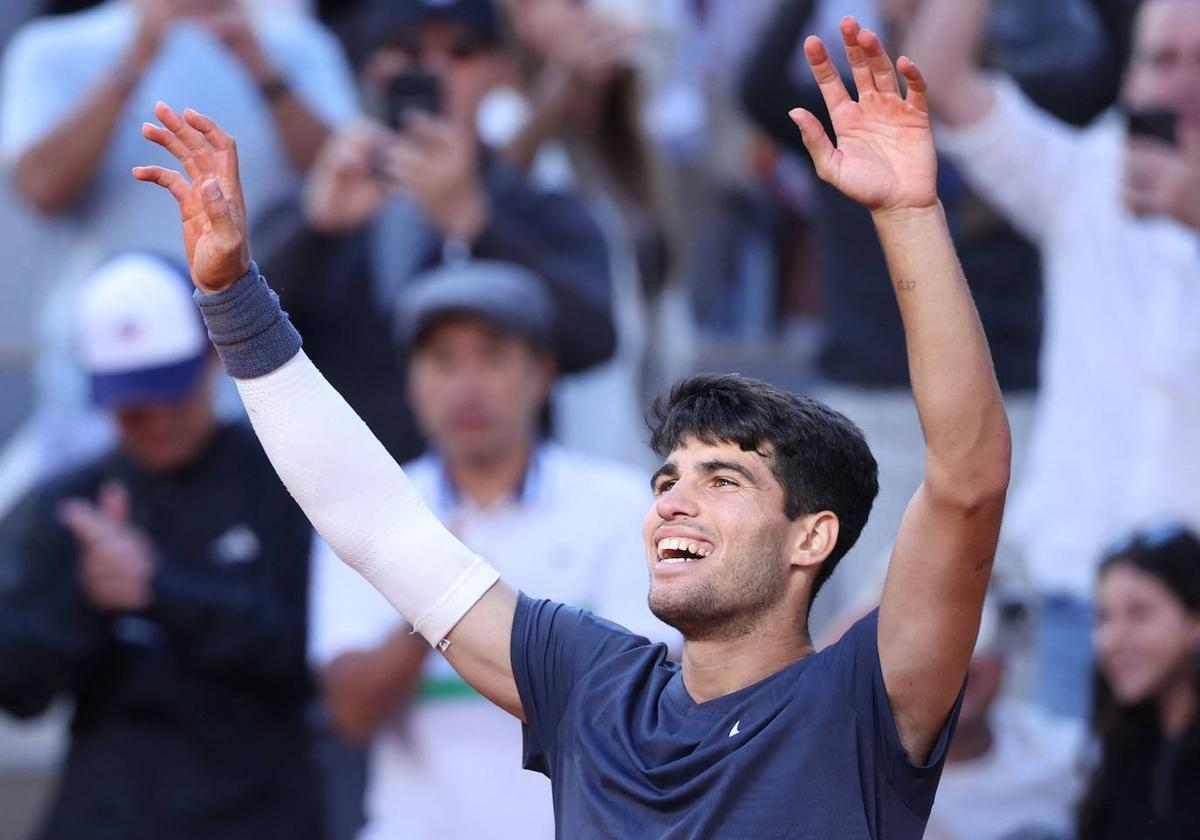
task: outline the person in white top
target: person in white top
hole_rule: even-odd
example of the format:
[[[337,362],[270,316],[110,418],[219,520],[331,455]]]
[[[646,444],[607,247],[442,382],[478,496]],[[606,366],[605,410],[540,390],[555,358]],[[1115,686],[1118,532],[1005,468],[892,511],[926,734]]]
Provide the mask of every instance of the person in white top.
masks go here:
[[[37,479],[70,466],[106,448],[113,432],[101,416],[87,410],[86,379],[75,364],[70,328],[77,283],[113,254],[139,250],[182,259],[176,219],[130,182],[129,169],[146,158],[139,126],[158,100],[203,103],[235,133],[250,194],[248,209],[251,218],[297,189],[329,131],[353,121],[359,112],[353,76],[335,38],[310,17],[263,9],[243,0],[110,0],[84,12],[34,19],[18,30],[5,50],[0,86],[0,162],[11,175],[16,194],[40,214],[65,247],[40,259],[38,277],[44,301],[35,366],[35,413],[0,459],[0,511]]]
[[[948,751],[939,789],[923,840],[1064,840],[1073,836],[1076,809],[1084,787],[1086,730],[1082,721],[1050,714],[1035,704],[1018,699],[1005,691],[1006,674],[1024,632],[1025,604],[994,587],[985,605],[974,657],[971,662],[957,728]]]
[[[971,51],[988,13],[990,0],[926,0],[905,46],[929,78],[931,109],[944,125],[937,138],[973,186],[1041,247],[1045,268],[1046,319],[1040,397],[1025,479],[1017,489],[1008,535],[1022,549],[1035,586],[1044,597],[1035,652],[1039,698],[1053,710],[1082,716],[1086,712],[1090,669],[1091,603],[1097,565],[1110,539],[1149,522],[1170,518],[1200,527],[1200,180],[1200,4],[1189,0],[1146,0],[1136,18],[1132,58],[1124,76],[1120,107],[1085,130],[1075,130],[1036,110],[1008,79],[979,70]]]
[[[651,501],[649,484],[635,471],[539,440],[539,421],[554,379],[551,301],[539,278],[510,264],[478,262],[440,268],[414,283],[402,297],[400,331],[409,352],[410,400],[433,450],[403,469],[426,504],[461,541],[484,556],[518,587],[583,606],[654,640],[674,640],[678,634],[653,618],[647,605],[647,573],[636,565],[617,561],[641,550],[638,518]],[[469,687],[442,656],[427,656],[429,647],[367,581],[327,550],[314,566],[311,653],[322,674],[335,730],[352,741],[371,741],[364,840],[397,840],[401,838],[472,840],[553,838],[554,816],[548,779],[521,770],[521,726]]]

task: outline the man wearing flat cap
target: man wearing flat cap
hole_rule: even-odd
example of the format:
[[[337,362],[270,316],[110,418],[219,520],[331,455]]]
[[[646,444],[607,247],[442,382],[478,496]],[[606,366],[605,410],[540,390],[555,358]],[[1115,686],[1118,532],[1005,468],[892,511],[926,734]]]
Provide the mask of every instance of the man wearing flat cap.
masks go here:
[[[574,599],[606,617],[657,640],[674,640],[676,633],[653,619],[646,604],[644,571],[613,560],[639,548],[638,516],[649,502],[649,488],[639,475],[619,465],[571,453],[540,438],[541,418],[560,361],[555,339],[559,326],[553,300],[541,279],[514,264],[475,262],[437,269],[419,278],[401,295],[397,330],[407,354],[409,399],[432,450],[405,470],[428,505],[457,536],[527,588]],[[549,783],[520,769],[521,726],[473,691],[441,656],[432,657],[380,594],[331,554],[318,557],[314,572],[313,657],[321,664],[333,721],[343,737],[372,744],[364,840],[414,837],[536,840],[555,836]]]

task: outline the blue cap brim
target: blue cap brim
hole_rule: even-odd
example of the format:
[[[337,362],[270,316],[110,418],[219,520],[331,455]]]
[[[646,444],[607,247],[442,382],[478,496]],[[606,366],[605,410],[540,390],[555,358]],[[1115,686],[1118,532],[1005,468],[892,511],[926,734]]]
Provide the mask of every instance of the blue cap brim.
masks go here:
[[[205,364],[207,353],[202,353],[197,357],[168,365],[112,374],[95,374],[91,376],[92,394],[94,402],[104,409],[117,409],[143,405],[178,403],[190,396],[195,388]]]

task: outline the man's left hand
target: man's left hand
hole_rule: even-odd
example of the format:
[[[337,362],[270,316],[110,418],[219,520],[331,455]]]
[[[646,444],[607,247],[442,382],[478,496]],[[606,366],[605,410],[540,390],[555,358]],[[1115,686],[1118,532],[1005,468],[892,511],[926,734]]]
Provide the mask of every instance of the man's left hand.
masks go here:
[[[153,546],[147,536],[129,522],[129,498],[126,489],[120,483],[110,482],[101,489],[98,503],[80,499],[71,499],[64,502],[60,510],[61,520],[77,540],[80,550],[80,578],[89,601],[98,609],[107,612],[144,610],[153,603],[152,579],[155,567]]]
[[[1122,198],[1126,207],[1137,216],[1159,216],[1173,219],[1200,232],[1200,136],[1184,134],[1178,147],[1147,138],[1132,138],[1127,145],[1122,187]]]
[[[381,162],[384,174],[394,186],[406,193],[421,206],[428,217],[447,238],[468,242],[473,241],[486,224],[489,212],[487,197],[480,178],[478,144],[475,137],[444,119],[424,114],[414,114],[409,117],[403,134],[386,148]]]
[[[820,177],[876,214],[894,211],[923,210],[936,205],[937,160],[931,131],[924,79],[912,61],[902,57],[895,67],[876,34],[861,28],[853,17],[841,21],[841,31],[858,93],[857,101],[850,96],[820,37],[810,36],[805,43],[805,52],[828,109],[836,136],[836,146],[831,142],[818,118],[802,108],[791,112]],[[902,93],[896,70],[907,82],[907,93]]]

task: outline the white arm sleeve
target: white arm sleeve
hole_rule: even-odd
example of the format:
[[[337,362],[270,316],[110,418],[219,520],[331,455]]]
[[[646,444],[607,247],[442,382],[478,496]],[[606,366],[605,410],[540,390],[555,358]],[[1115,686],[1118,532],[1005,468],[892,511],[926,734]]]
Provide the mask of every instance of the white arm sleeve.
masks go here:
[[[404,473],[362,421],[301,351],[280,367],[260,377],[237,380],[237,386],[256,433],[281,479],[317,530],[342,560],[363,575],[432,645],[440,645],[455,625],[499,579],[499,573],[450,534],[424,503]]]

